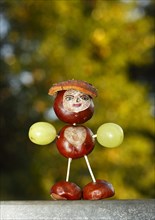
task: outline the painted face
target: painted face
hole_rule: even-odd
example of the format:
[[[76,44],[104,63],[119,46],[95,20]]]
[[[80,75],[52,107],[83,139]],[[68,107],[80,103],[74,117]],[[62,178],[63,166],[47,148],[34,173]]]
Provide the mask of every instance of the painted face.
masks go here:
[[[86,109],[90,106],[91,102],[91,98],[86,94],[76,90],[72,89],[70,90],[68,90],[64,93],[63,98],[63,103],[64,109],[68,110],[66,111],[74,112],[78,112],[82,111]]]

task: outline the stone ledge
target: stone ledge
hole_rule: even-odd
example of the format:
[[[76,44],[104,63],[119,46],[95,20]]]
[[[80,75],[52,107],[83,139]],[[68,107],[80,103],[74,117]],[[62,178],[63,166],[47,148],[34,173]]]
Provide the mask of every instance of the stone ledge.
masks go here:
[[[1,212],[0,217],[1,215],[1,220],[155,220],[155,202],[154,198],[149,200],[110,200],[88,201],[57,201],[1,201],[1,209],[0,207]]]

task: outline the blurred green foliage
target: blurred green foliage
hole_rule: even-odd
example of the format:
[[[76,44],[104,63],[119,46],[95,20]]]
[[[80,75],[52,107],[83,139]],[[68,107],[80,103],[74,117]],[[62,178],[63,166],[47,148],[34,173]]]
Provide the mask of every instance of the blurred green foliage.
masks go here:
[[[49,194],[50,187],[57,181],[66,179],[67,159],[62,157],[58,152],[54,143],[43,147],[35,145],[28,139],[28,129],[35,121],[50,121],[59,131],[65,124],[56,119],[52,111],[53,99],[48,96],[48,90],[54,83],[74,78],[91,82],[98,90],[98,97],[94,100],[95,106],[95,114],[86,124],[94,133],[101,124],[108,122],[118,123],[124,129],[125,137],[123,144],[119,147],[114,149],[105,149],[97,143],[93,152],[88,156],[96,179],[105,179],[113,184],[116,192],[115,199],[153,198],[155,194],[154,149],[154,126],[152,76],[153,72],[147,72],[153,67],[154,57],[154,30],[153,9],[155,5],[155,1],[87,0],[11,0],[1,0],[1,73],[0,77],[1,83],[1,194],[1,200],[26,199],[50,199]],[[84,158],[72,161],[70,180],[82,187],[91,180]],[[146,83],[149,77],[151,83]]]

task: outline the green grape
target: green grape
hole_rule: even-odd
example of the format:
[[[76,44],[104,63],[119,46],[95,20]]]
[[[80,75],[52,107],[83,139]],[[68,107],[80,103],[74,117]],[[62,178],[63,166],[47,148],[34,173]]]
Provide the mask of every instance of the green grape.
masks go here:
[[[103,124],[98,128],[97,133],[97,141],[103,146],[109,148],[113,148],[118,146],[122,143],[124,136],[123,130],[122,129],[119,125],[112,123],[106,123],[104,124]]]
[[[50,143],[55,139],[56,135],[56,130],[54,126],[49,123],[45,122],[37,122],[35,123],[31,126],[29,130],[29,134],[28,134],[31,141],[36,144],[41,145],[46,145]]]

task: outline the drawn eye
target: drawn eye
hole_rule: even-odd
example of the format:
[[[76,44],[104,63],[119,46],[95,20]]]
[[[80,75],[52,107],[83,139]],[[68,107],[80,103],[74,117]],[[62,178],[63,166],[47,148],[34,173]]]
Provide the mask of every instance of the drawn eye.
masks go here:
[[[73,99],[74,97],[70,95],[67,95],[65,98],[66,101],[69,101]]]
[[[82,100],[86,101],[90,99],[89,96],[85,95],[82,95],[81,98]]]

